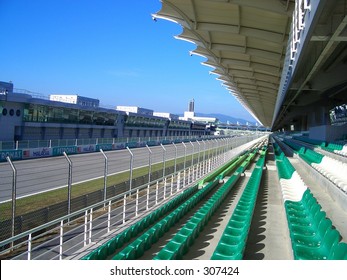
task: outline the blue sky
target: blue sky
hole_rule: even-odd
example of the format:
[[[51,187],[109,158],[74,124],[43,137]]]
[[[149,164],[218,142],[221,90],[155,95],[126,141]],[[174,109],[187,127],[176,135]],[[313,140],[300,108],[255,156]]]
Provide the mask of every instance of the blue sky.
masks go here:
[[[182,32],[181,26],[172,22],[160,19],[153,21],[151,14],[158,12],[162,6],[160,0],[101,0],[0,0],[0,35],[2,43],[0,45],[0,81],[12,81],[15,88],[24,89],[44,94],[76,94],[99,99],[102,105],[114,107],[118,105],[137,106],[162,112],[181,113],[187,110],[189,100],[195,98],[195,111],[203,113],[219,113],[254,121],[251,116],[221,84],[214,75],[208,73],[213,69],[200,64],[207,59],[197,56],[190,56],[188,51],[195,50],[195,44],[173,38]]]

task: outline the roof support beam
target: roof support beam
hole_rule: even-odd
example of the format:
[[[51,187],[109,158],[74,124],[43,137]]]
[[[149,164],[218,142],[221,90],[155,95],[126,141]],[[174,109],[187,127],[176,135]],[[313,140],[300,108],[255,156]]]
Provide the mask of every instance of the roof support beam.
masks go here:
[[[194,16],[194,29],[197,30],[198,26],[198,22],[196,10],[195,2],[194,0],[190,0],[191,2],[192,7]]]

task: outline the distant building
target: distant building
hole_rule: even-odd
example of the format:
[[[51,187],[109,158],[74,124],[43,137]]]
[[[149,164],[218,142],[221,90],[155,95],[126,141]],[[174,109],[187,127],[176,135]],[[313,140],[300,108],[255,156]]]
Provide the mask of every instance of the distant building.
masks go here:
[[[184,112],[184,116],[179,118],[179,119],[188,121],[192,121],[204,123],[209,124],[216,124],[218,121],[218,119],[213,117],[199,117],[195,116],[194,107],[194,99],[192,99],[189,103],[188,109],[189,110]]]
[[[99,107],[99,100],[75,95],[61,95],[55,94],[48,97],[25,90],[19,90],[14,88],[12,83],[0,82],[0,124],[1,130],[0,137],[0,141],[45,140],[68,139],[86,139],[140,137],[174,137],[199,136],[208,134],[205,124],[189,121],[179,120],[177,115],[166,113],[158,113],[154,114],[153,110],[132,106],[117,106],[118,110]]]
[[[185,111],[184,113],[184,117],[180,117],[181,120],[193,120],[195,116],[194,109],[194,99],[193,99],[189,102],[188,107],[188,111]]]
[[[185,120],[193,120],[195,116],[195,113],[193,112],[186,111],[185,110],[184,115],[183,117],[180,117],[180,119]]]
[[[194,116],[192,120],[200,122],[209,123],[211,123],[216,124],[218,121],[218,119],[214,117],[200,117]]]
[[[99,100],[97,99],[90,98],[77,95],[67,95],[57,94],[53,94],[49,96],[51,101],[55,101],[72,104],[75,104],[86,107],[99,107]]]
[[[153,115],[156,116],[170,119],[171,120],[175,120],[179,119],[179,116],[175,114],[168,113],[162,112],[154,112]]]
[[[13,83],[1,82],[0,80],[0,95],[5,95],[11,93],[9,94],[13,93]]]
[[[115,108],[119,111],[123,111],[129,113],[134,113],[138,114],[147,115],[153,116],[153,110],[148,109],[135,106],[118,106]]]
[[[194,112],[194,99],[192,99],[189,103],[188,111],[190,112]]]

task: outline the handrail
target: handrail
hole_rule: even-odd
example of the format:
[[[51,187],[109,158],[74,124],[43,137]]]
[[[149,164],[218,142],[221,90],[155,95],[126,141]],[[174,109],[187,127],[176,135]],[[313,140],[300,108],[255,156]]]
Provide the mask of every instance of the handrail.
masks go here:
[[[72,221],[72,218],[77,217],[89,210],[97,208],[102,208],[104,205],[116,200],[122,200],[125,195],[130,195],[138,190],[146,189],[148,185],[152,185],[159,181],[164,180],[164,176],[155,180],[127,191],[121,194],[108,198],[105,202],[104,200],[84,208],[76,211],[70,214],[66,215],[34,228],[21,233],[15,236],[2,241],[0,241],[0,247],[7,245],[21,239],[41,230],[54,226],[61,223],[61,221],[68,220]],[[178,173],[182,172],[182,169],[173,175],[177,175]],[[165,177],[168,178],[174,174],[170,174]],[[22,244],[18,244],[13,247],[20,246]]]

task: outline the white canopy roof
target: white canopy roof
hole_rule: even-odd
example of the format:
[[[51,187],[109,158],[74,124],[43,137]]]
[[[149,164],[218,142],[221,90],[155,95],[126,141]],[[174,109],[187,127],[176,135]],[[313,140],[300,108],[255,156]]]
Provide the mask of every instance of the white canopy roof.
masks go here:
[[[196,43],[196,49],[191,53],[208,58],[203,64],[214,68],[211,73],[216,74],[222,83],[257,120],[265,126],[271,126],[287,45],[294,5],[295,1],[268,0],[264,1],[254,0],[162,0],[162,7],[159,13],[152,15],[156,18],[161,18],[176,22],[183,27],[183,32],[176,38]]]

